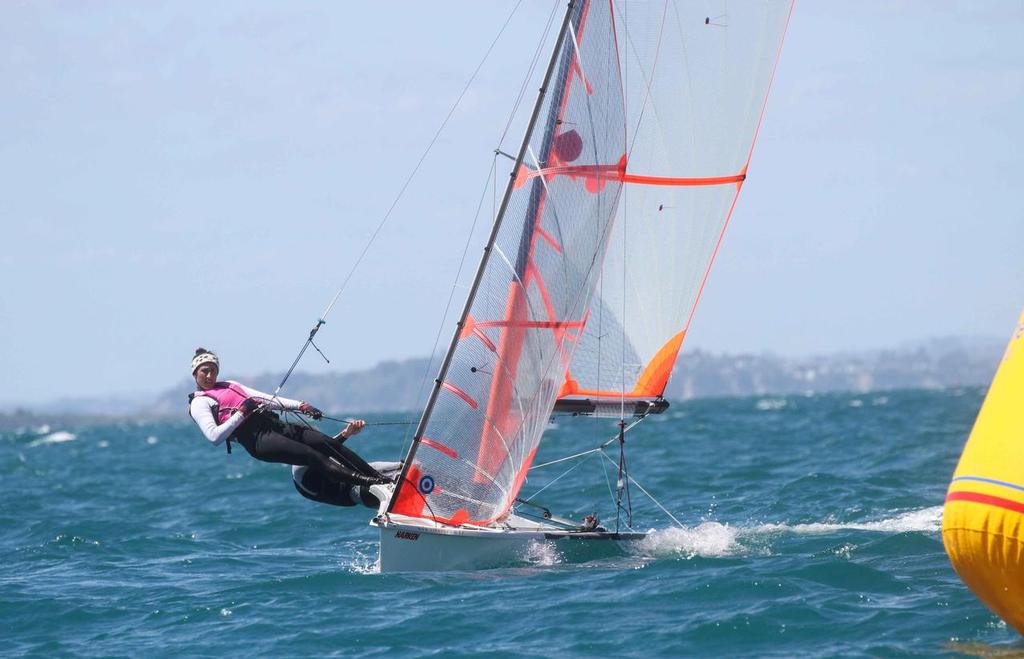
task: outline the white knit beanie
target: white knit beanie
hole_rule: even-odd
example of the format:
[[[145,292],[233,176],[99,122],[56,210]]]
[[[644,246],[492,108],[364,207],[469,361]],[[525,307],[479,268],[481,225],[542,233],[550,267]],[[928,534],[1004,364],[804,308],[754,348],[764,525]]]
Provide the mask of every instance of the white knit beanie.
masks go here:
[[[219,361],[216,355],[208,351],[196,355],[193,359],[191,364],[192,368],[192,375],[194,376],[197,369],[204,363],[213,363],[219,368]]]

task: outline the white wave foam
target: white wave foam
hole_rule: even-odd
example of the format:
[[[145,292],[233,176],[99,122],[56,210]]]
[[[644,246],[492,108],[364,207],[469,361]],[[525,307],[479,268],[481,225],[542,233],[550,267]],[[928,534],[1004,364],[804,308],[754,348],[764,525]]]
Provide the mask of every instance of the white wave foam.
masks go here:
[[[916,532],[936,532],[941,530],[942,505],[906,512],[891,518],[872,522],[852,523],[815,523],[788,525],[784,524],[768,524],[742,530],[742,534],[789,533],[812,535],[826,534],[844,530],[854,530],[893,533]]]
[[[822,535],[845,530],[871,531],[884,533],[937,532],[941,529],[942,505],[905,512],[894,517],[872,522],[850,523],[766,524],[749,527],[736,527],[716,522],[704,522],[695,527],[656,529],[650,530],[646,538],[635,545],[639,553],[655,557],[676,556],[691,558],[696,556],[712,558],[733,556],[770,551],[763,541],[757,542],[758,537],[783,534]],[[848,552],[851,545],[840,550]]]
[[[784,399],[778,398],[775,399],[769,398],[758,400],[755,406],[758,411],[777,411],[786,408],[788,402]]]
[[[558,564],[562,562],[562,557],[555,548],[554,543],[533,541],[529,543],[526,549],[523,559],[528,563],[535,566],[550,566]]]
[[[705,557],[719,557],[735,555],[744,551],[737,541],[739,534],[738,529],[716,522],[704,522],[695,527],[656,529],[650,530],[646,538],[637,544],[638,549],[643,553],[659,556],[672,555],[681,555],[687,558],[698,556]]]
[[[359,574],[380,574],[379,554],[375,551],[371,554],[367,554],[357,549],[353,557],[346,567],[354,573]]]
[[[32,441],[28,446],[31,447],[35,447],[40,445],[60,443],[72,441],[78,438],[75,434],[65,431],[57,431]]]

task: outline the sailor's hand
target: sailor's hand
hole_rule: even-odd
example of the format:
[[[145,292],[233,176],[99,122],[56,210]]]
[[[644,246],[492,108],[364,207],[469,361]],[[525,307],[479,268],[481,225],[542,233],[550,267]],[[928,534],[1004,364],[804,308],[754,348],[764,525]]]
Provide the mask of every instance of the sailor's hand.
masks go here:
[[[299,411],[311,417],[315,420],[320,420],[323,415],[322,411],[306,402],[304,402],[299,406]]]
[[[254,412],[260,407],[261,403],[258,399],[250,397],[248,398],[241,404],[240,409],[246,416],[250,415]]]
[[[342,430],[340,434],[341,439],[347,439],[357,434],[363,430],[366,424],[364,420],[357,419],[349,422],[345,429]]]

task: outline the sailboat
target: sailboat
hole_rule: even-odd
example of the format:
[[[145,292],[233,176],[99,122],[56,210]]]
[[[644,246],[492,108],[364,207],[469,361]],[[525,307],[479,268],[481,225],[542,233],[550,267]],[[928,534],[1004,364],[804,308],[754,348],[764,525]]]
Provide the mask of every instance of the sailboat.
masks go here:
[[[561,518],[519,497],[552,414],[619,418],[619,495],[629,483],[622,436],[632,424],[669,406],[663,396],[720,241],[742,188],[792,7],[791,0],[742,3],[636,2],[573,0],[568,4],[544,77],[469,293],[395,484],[373,486],[380,505],[370,524],[379,530],[381,571],[477,569],[520,560],[534,543],[626,543],[645,537],[627,523],[607,530],[593,516],[579,522]]]

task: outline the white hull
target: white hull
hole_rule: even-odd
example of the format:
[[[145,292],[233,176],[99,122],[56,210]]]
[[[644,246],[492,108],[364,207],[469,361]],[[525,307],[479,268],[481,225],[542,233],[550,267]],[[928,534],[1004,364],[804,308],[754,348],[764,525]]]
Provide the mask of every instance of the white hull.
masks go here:
[[[647,534],[635,533],[588,532],[568,530],[564,527],[510,515],[502,527],[448,526],[424,519],[382,514],[387,507],[385,500],[381,506],[381,513],[369,523],[378,528],[380,536],[379,564],[381,572],[474,570],[558,560],[582,555],[591,558],[607,553],[617,554],[624,552],[621,544],[641,540]]]

